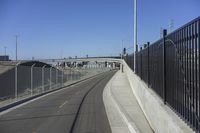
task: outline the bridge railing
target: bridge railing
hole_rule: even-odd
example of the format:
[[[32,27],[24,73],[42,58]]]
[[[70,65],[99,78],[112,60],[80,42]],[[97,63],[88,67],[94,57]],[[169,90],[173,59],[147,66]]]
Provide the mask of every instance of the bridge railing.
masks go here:
[[[196,131],[199,132],[200,130],[200,92],[199,88],[200,84],[199,80],[200,80],[199,64],[200,58],[199,60],[200,54],[199,48],[200,42],[200,17],[199,17],[171,33],[167,35],[165,29],[163,32],[163,38],[154,43],[150,45],[147,43],[145,48],[136,53],[136,74],[150,87],[163,99],[164,103],[170,107],[183,119]]]

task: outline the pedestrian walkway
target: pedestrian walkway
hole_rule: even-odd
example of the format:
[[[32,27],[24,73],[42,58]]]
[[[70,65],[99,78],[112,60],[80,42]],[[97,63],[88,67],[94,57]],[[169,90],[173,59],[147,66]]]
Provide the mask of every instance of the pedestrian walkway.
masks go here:
[[[127,132],[135,133],[133,132],[140,133],[152,133],[153,131],[150,126],[147,120],[134,95],[131,89],[129,82],[125,73],[121,73],[119,70],[115,75],[110,81],[105,88],[103,98],[104,96],[104,102],[108,117],[111,127],[113,133],[129,133]]]

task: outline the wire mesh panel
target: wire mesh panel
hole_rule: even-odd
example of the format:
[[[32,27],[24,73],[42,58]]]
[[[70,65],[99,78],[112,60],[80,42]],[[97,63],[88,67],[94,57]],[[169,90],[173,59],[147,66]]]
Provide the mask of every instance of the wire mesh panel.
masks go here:
[[[14,69],[12,65],[11,67],[13,68],[11,69],[10,69],[5,73],[0,74],[0,92],[1,90],[0,97],[0,101],[3,101],[7,99],[14,98],[15,96],[15,67]],[[7,67],[8,66],[0,65],[0,69],[3,70],[3,68]]]
[[[17,66],[17,92],[18,98],[21,97],[23,97],[27,95],[31,95],[31,67],[25,66]]]
[[[33,84],[33,94],[37,94],[42,92],[43,87],[42,86],[42,67],[34,67],[32,68],[33,70],[32,78],[33,82],[32,80]]]
[[[64,76],[62,71],[58,71],[58,79],[57,86],[60,87],[62,86],[63,79],[63,75]]]
[[[53,68],[52,70],[51,68],[51,88],[49,89],[55,89],[56,87],[56,77],[57,79],[56,75],[57,77],[56,71],[57,70]]]
[[[44,68],[44,91],[45,91],[49,90],[50,86],[50,68]]]

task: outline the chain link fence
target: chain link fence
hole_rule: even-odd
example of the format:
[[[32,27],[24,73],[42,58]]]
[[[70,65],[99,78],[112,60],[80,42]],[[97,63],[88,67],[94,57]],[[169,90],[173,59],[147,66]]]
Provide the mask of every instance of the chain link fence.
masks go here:
[[[21,100],[25,98],[29,97],[43,93],[60,88],[78,81],[95,75],[109,70],[111,69],[103,65],[91,64],[84,67],[76,67],[72,68],[66,67],[54,67],[47,64],[38,65],[37,63],[34,63],[27,65],[20,64],[16,62],[0,62],[0,107],[2,107],[10,103]]]

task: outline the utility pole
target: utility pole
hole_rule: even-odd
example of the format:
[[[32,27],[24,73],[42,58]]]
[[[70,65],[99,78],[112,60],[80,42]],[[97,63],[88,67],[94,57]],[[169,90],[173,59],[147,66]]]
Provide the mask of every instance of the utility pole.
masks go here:
[[[122,44],[121,55],[121,59],[123,59],[123,49],[124,41],[122,39]]]
[[[174,20],[172,18],[170,21],[169,29],[170,33],[173,31],[174,25]]]
[[[134,0],[134,73],[136,69],[136,59],[137,45],[137,0]]]
[[[5,55],[6,57],[6,47],[7,49],[6,45],[4,48]]]
[[[61,60],[63,57],[63,50],[61,48],[60,55]]]
[[[17,58],[18,54],[18,39],[19,35],[15,35],[16,39],[16,61],[18,60],[18,56]]]

